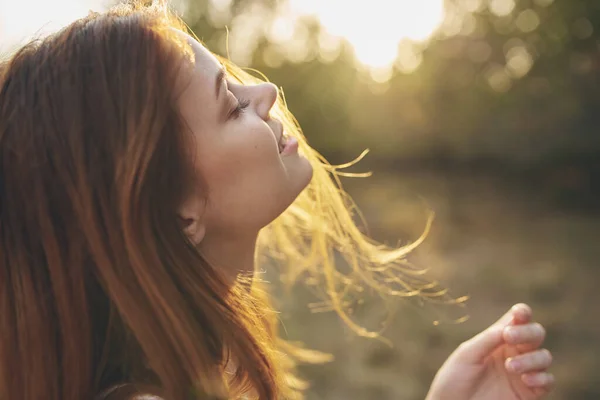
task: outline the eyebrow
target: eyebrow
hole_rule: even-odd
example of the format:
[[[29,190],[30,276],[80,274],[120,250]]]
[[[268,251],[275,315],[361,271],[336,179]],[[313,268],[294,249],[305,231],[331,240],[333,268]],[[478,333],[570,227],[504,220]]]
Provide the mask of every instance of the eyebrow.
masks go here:
[[[225,78],[225,73],[224,69],[221,68],[217,74],[216,76],[215,89],[215,95],[218,101],[220,90],[220,89]]]

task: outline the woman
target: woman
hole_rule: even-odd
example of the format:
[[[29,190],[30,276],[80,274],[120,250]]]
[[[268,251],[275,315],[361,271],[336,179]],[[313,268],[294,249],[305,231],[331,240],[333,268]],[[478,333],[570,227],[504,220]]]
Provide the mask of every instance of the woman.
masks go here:
[[[341,173],[310,149],[273,84],[261,82],[213,54],[186,33],[185,26],[160,3],[149,6],[133,3],[119,6],[104,14],[92,14],[44,40],[26,45],[0,68],[0,398],[29,400],[140,399],[155,396],[169,400],[261,398],[269,400],[300,397],[300,386],[293,376],[293,357],[302,353],[278,339],[272,311],[254,275],[256,254],[268,254],[290,264],[284,279],[304,278],[323,285],[331,306],[361,335],[374,336],[353,323],[343,307],[351,292],[371,287],[389,295],[436,294],[402,259],[411,248],[387,249],[366,239],[352,221],[351,204],[334,182]],[[550,353],[539,349],[544,338],[544,328],[533,322],[530,308],[519,304],[491,327],[459,347],[440,370],[432,386],[428,399],[538,399],[550,390],[553,378],[547,371],[551,361]],[[351,271],[335,269],[333,250],[345,256]]]

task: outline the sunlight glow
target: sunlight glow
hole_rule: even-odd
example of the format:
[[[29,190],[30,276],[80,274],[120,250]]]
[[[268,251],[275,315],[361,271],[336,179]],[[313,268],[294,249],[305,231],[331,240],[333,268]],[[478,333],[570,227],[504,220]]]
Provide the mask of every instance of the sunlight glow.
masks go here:
[[[0,53],[12,51],[15,47],[23,44],[35,36],[48,34],[61,28],[76,19],[87,15],[90,9],[99,11],[106,6],[107,0],[30,0],[24,1],[0,0]]]
[[[507,16],[511,14],[514,9],[516,5],[515,0],[491,0],[489,6],[489,10],[494,14],[500,17]]]
[[[333,35],[346,38],[353,47],[357,58],[362,63],[375,68],[379,68],[392,65],[398,56],[398,46],[402,40],[407,39],[419,42],[427,40],[443,22],[445,14],[444,0],[371,0],[364,2],[341,0],[290,0],[291,7],[294,12],[304,15],[315,15],[328,32]]]

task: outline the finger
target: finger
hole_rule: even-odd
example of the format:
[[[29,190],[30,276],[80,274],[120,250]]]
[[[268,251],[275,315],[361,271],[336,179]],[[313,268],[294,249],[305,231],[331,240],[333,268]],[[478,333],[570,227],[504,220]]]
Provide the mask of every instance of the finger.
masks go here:
[[[528,323],[531,321],[533,313],[531,307],[524,303],[520,303],[510,307],[512,308],[491,326],[499,326],[504,327],[511,324],[523,324]]]
[[[533,313],[532,309],[528,304],[520,303],[514,306],[513,306],[511,310],[513,314],[513,324],[526,324],[532,321]]]
[[[553,373],[543,372],[534,372],[530,373],[522,374],[521,379],[524,384],[531,388],[535,388],[544,389],[544,391],[549,391],[553,387],[555,383],[555,379]]]
[[[540,323],[529,323],[522,325],[512,325],[504,328],[504,339],[508,344],[517,345],[526,345],[531,349],[539,347],[545,339],[546,333],[545,329]]]
[[[461,345],[462,350],[459,356],[466,362],[480,363],[484,359],[499,346],[504,344],[504,328],[514,322],[516,317],[518,321],[524,321],[531,317],[531,308],[524,304],[516,304],[510,310],[491,326],[471,339]]]
[[[552,354],[546,349],[543,349],[523,354],[510,358],[505,361],[505,367],[509,372],[522,374],[534,371],[542,371],[548,369],[552,363]]]
[[[503,328],[492,326],[459,346],[460,354],[460,358],[467,363],[481,363],[492,352],[503,343]]]

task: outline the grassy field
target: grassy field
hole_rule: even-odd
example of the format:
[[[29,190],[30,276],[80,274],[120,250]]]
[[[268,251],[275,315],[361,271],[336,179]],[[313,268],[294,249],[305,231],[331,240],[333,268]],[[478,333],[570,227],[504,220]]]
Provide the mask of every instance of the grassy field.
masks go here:
[[[418,169],[413,171],[375,174],[373,178],[347,181],[346,187],[360,206],[367,220],[371,235],[381,241],[393,244],[400,240],[405,243],[417,237],[424,227],[426,213],[423,200],[437,213],[433,228],[425,243],[412,255],[411,260],[431,268],[432,277],[439,279],[457,296],[470,295],[467,311],[453,307],[418,307],[414,301],[399,300],[395,318],[383,335],[393,343],[392,347],[379,341],[358,338],[332,313],[311,313],[306,306],[313,299],[307,290],[297,286],[289,296],[279,296],[283,325],[289,339],[302,341],[312,348],[332,353],[336,359],[329,364],[302,368],[302,374],[312,382],[307,399],[412,400],[423,399],[435,371],[456,346],[493,322],[515,302],[527,302],[533,307],[535,316],[549,330],[546,345],[554,353],[557,388],[551,399],[585,400],[600,399],[600,326],[598,311],[600,300],[598,261],[599,257],[600,215],[592,211],[562,206],[540,185],[517,184],[514,180],[482,172],[458,172]],[[355,317],[367,325],[383,318],[382,306],[374,300],[365,303]],[[452,324],[451,320],[467,312],[471,319],[461,324]],[[442,319],[442,324],[435,326],[432,321]]]

